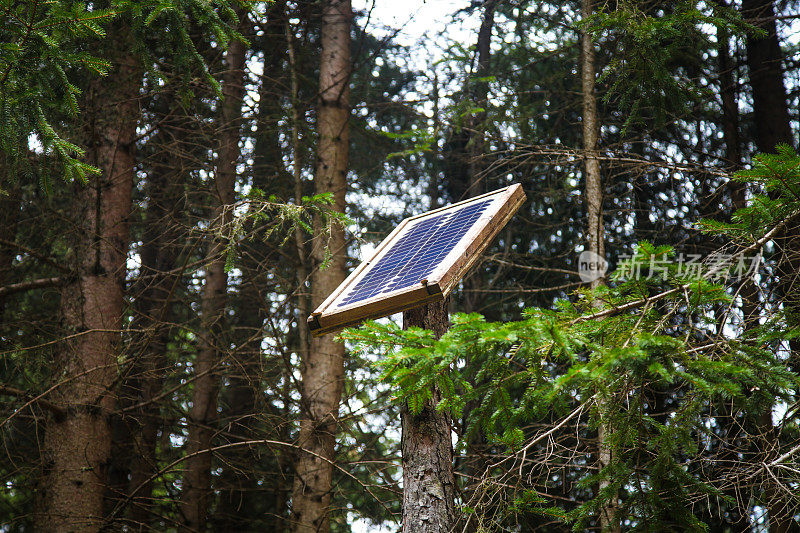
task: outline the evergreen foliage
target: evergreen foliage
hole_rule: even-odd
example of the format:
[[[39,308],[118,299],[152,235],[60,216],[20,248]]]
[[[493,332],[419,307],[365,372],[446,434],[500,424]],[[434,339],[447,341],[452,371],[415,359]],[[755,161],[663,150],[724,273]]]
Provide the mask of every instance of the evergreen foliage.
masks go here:
[[[793,403],[800,379],[789,367],[780,347],[800,334],[799,327],[776,318],[735,338],[709,318],[715,307],[732,305],[732,297],[724,285],[708,280],[726,278],[719,265],[705,264],[700,278],[678,271],[678,262],[649,273],[647,269],[674,255],[673,248],[642,242],[628,264],[620,264],[618,273],[641,268],[642,278],[625,280],[593,290],[579,290],[577,300],[559,300],[554,310],[530,308],[522,321],[488,322],[479,314],[454,314],[450,330],[438,341],[430,331],[373,322],[341,334],[360,353],[378,353],[381,377],[395,389],[394,401],[407,403],[412,413],[418,413],[437,389],[443,398],[436,406],[459,418],[467,402],[473,402],[464,439],[481,430],[490,443],[506,450],[521,478],[508,497],[496,527],[502,527],[531,513],[554,516],[571,524],[574,531],[585,530],[608,500],[620,494],[619,518],[634,531],[707,530],[699,513],[700,502],[728,498],[724,491],[731,480],[747,479],[753,466],[734,463],[711,481],[699,465],[712,459],[705,454],[720,436],[711,430],[717,422],[714,413],[726,406],[756,423],[756,416],[777,402]],[[524,455],[534,456],[540,434],[530,432],[530,423],[546,420],[552,426],[577,411],[585,415],[583,431],[595,431],[601,424],[611,428],[612,462],[599,472],[583,471],[575,486],[589,490],[605,479],[610,485],[579,505],[562,506],[533,494],[546,494],[548,479],[534,477]],[[739,180],[762,184],[774,199],[758,196],[732,216],[733,224],[705,222],[707,228],[749,245],[797,214],[800,159],[785,145],[778,153],[759,156],[753,169],[736,174]],[[506,474],[487,472],[486,485],[484,495],[503,490]],[[674,396],[669,405],[653,405],[663,390]],[[476,375],[469,375],[466,361],[481,361]],[[707,329],[718,326],[724,330],[710,340]],[[472,502],[464,502],[476,514],[487,510]],[[797,430],[793,422],[786,429],[793,434]]]
[[[98,171],[80,160],[84,150],[58,134],[52,123],[58,124],[64,115],[75,117],[79,114],[78,98],[81,92],[74,74],[86,69],[98,75],[106,75],[111,65],[106,59],[81,49],[85,43],[106,37],[105,28],[116,13],[110,9],[88,9],[85,2],[69,1],[50,2],[35,0],[23,2],[4,0],[0,9],[0,70],[0,148],[11,165],[29,174],[27,152],[29,135],[35,134],[44,152],[57,158],[62,163],[65,180],[84,180],[88,174]]]
[[[224,46],[231,38],[242,39],[241,35],[232,30],[230,23],[237,19],[229,1],[201,2],[190,0],[150,0],[146,1],[114,0],[107,2],[90,3],[67,0],[48,1],[44,0],[4,0],[0,8],[0,147],[10,165],[27,174],[32,172],[28,155],[29,145],[58,161],[63,179],[85,181],[88,175],[98,173],[97,169],[83,161],[84,149],[71,141],[64,131],[79,114],[82,81],[85,74],[107,76],[113,64],[96,48],[107,36],[107,29],[117,30],[121,21],[130,25],[142,40],[130,52],[147,56],[150,50],[144,43],[152,32],[158,32],[172,41],[169,45],[179,62],[185,65],[193,60],[204,72],[206,81],[219,93],[219,84],[206,68],[206,63],[197,50],[190,34],[190,24],[196,24]],[[40,185],[48,190],[47,182],[43,177]]]

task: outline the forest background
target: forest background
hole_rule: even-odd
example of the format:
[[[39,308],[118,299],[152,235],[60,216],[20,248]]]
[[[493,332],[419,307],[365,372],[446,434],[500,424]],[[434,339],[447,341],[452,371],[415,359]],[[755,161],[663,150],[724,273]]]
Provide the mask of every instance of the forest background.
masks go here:
[[[341,0],[255,2],[176,0],[79,2],[71,0],[0,0],[0,527],[1,531],[398,531],[402,514],[401,420],[433,413],[452,423],[454,479],[446,491],[448,527],[461,531],[800,531],[800,362],[798,276],[800,269],[800,158],[795,154],[800,80],[795,0],[649,0],[542,2],[495,0],[443,3],[453,11],[421,24],[448,29],[410,42],[400,28],[378,24],[376,6]],[[398,317],[314,340],[309,336],[306,318],[367,252],[404,217],[514,183],[522,184],[529,200],[448,300],[453,325],[445,336],[399,328]],[[586,282],[578,275],[579,255],[588,250],[608,261],[608,276]],[[408,532],[433,529],[406,523]]]

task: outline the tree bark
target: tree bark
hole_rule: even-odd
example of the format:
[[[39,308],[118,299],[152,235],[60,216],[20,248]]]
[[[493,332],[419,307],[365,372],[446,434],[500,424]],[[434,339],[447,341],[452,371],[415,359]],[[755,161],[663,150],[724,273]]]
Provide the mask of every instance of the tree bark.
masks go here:
[[[157,149],[147,162],[150,169],[146,190],[148,201],[144,216],[143,244],[139,250],[141,265],[139,277],[130,289],[134,310],[131,328],[134,332],[129,348],[130,359],[123,373],[118,407],[120,412],[113,418],[113,442],[110,478],[110,503],[126,504],[126,525],[133,530],[148,531],[152,517],[153,476],[157,471],[156,449],[158,434],[163,424],[160,405],[156,400],[162,392],[165,377],[172,365],[167,355],[175,314],[176,290],[180,280],[179,274],[175,271],[185,238],[180,223],[186,208],[184,188],[188,177],[187,164],[191,165],[182,154],[187,152],[185,132],[190,126],[187,115],[174,106],[175,91],[165,90],[157,99],[156,107],[159,111],[159,131],[152,144]]]
[[[717,39],[717,46],[719,77],[719,86],[721,102],[722,120],[726,159],[731,168],[736,170],[740,168],[742,159],[741,150],[741,141],[739,133],[739,117],[737,85],[734,75],[736,67],[730,53],[730,34],[725,28],[718,30]]]
[[[432,400],[426,404],[419,414],[413,415],[405,405],[402,410],[402,444],[403,486],[402,531],[406,533],[444,533],[452,531],[455,524],[455,481],[453,471],[453,454],[451,436],[451,421],[449,415],[436,409],[441,394],[435,388]],[[448,301],[446,300],[403,312],[403,328],[414,326],[433,331],[438,339],[448,330]]]
[[[749,34],[746,40],[746,50],[750,84],[752,89],[754,118],[756,130],[756,146],[760,152],[774,152],[776,145],[780,143],[794,145],[787,103],[787,96],[783,76],[783,54],[781,50],[776,26],[774,6],[772,0],[742,0],[742,15],[766,34],[761,35]]]
[[[301,418],[298,446],[312,453],[299,452],[296,461],[292,501],[295,532],[325,532],[329,530],[329,521],[335,438],[344,373],[343,361],[344,345],[334,340],[333,335],[326,335],[312,340],[309,352],[302,365]],[[349,119],[350,37],[352,10],[350,0],[325,0],[323,4],[318,113],[318,162],[315,177],[315,193],[332,193],[334,200],[333,209],[344,213],[349,151]],[[314,269],[312,276],[312,305],[317,306],[344,280],[346,244],[343,227],[334,227],[328,242],[331,256],[327,269],[320,269],[326,255],[322,223],[318,217],[314,224],[315,234],[312,250]]]
[[[300,144],[300,120],[298,94],[299,90],[295,48],[293,31],[287,20],[285,30],[288,55],[291,97],[291,126],[292,175],[294,186],[294,200],[296,204],[300,204],[304,195],[302,172],[303,165]],[[309,280],[308,269],[308,255],[306,249],[306,238],[302,228],[296,227],[294,234],[295,250],[297,257],[297,267],[296,278],[298,286],[297,307],[298,314],[297,319],[298,343],[301,360],[305,358],[308,352],[310,335],[308,330],[307,319],[311,311],[311,302],[307,295],[306,286]]]
[[[581,41],[582,45],[581,70],[582,94],[582,122],[583,144],[585,171],[585,202],[587,214],[587,249],[601,258],[605,257],[604,244],[604,233],[602,208],[603,200],[602,180],[599,161],[597,155],[599,131],[597,104],[595,93],[595,79],[596,75],[594,46],[591,35],[587,32],[583,32]],[[593,14],[593,0],[582,0],[582,16],[585,21]],[[602,278],[597,278],[591,282],[591,288],[595,288],[603,283]]]
[[[489,82],[484,79],[490,75],[491,44],[497,0],[486,0],[483,4],[483,14],[476,44],[477,62],[473,75],[466,82],[465,91],[475,106],[485,110],[488,106]],[[487,115],[485,111],[480,111],[469,117],[466,130],[465,160],[467,173],[464,196],[470,199],[486,192],[486,162],[487,152],[485,130]],[[464,480],[477,479],[487,466],[485,451],[487,447],[486,437],[478,432],[467,443],[467,454],[458,458],[456,466]],[[460,310],[465,313],[479,312],[483,304],[483,290],[486,286],[487,276],[480,263],[468,273],[463,281]],[[466,428],[472,411],[476,408],[479,402],[467,402],[462,415],[462,428]],[[470,501],[475,493],[475,487],[467,482],[462,488],[464,500]],[[468,520],[465,526],[465,533],[475,532],[478,526],[474,520]],[[431,195],[431,209],[435,208],[433,203],[439,199]],[[435,93],[438,100],[438,87]],[[472,363],[468,359],[467,366]],[[457,200],[465,199],[458,196]]]
[[[795,146],[792,133],[782,66],[783,56],[777,32],[774,4],[771,0],[742,0],[742,15],[763,31],[763,35],[749,34],[746,40],[747,63],[753,98],[753,111],[756,133],[756,147],[761,153],[774,152],[779,143]],[[800,292],[798,288],[798,273],[800,269],[800,224],[795,223],[788,226],[775,241],[779,251],[778,268],[778,289],[789,324],[796,327],[800,316]],[[769,518],[769,529],[771,533],[783,533],[797,529],[798,525],[792,516],[789,499],[780,486],[774,486],[769,479],[764,496]],[[773,447],[771,441],[776,438],[771,411],[760,414],[758,423],[763,450]],[[800,372],[800,339],[791,339],[789,343],[790,348],[789,367],[795,372]]]
[[[111,439],[108,414],[114,408],[115,398],[110,389],[116,377],[124,303],[123,298],[129,235],[129,219],[134,172],[134,143],[139,112],[138,98],[142,77],[142,68],[136,56],[130,53],[132,39],[128,27],[117,27],[114,49],[107,51],[113,67],[110,77],[117,82],[110,85],[106,79],[94,79],[86,92],[85,114],[88,118],[84,141],[89,161],[101,170],[100,174],[91,178],[88,186],[76,186],[76,278],[63,289],[61,301],[61,317],[66,328],[73,336],[61,345],[54,379],[60,384],[52,396],[53,402],[67,407],[68,415],[62,420],[49,421],[44,446],[45,474],[40,492],[40,512],[35,518],[37,530],[51,532],[98,531],[103,523],[103,504]]]
[[[474,104],[478,107],[486,109],[488,105],[489,83],[483,79],[490,75],[489,71],[491,55],[491,41],[494,24],[494,17],[497,0],[487,0],[484,5],[484,9],[482,21],[478,34],[477,47],[477,65],[474,80],[467,80],[471,85],[468,89]],[[468,122],[467,161],[468,168],[467,173],[468,182],[466,186],[465,197],[470,198],[486,193],[486,176],[484,176],[486,151],[485,131],[486,111],[480,111],[471,116]],[[484,286],[480,268],[474,268],[464,281],[463,312],[468,313],[478,311],[481,301],[479,289]]]
[[[190,456],[186,463],[181,501],[184,531],[204,531],[210,506],[212,453],[197,453],[211,448],[217,419],[217,410],[222,340],[222,326],[227,298],[227,275],[225,271],[226,241],[220,237],[214,239],[207,251],[208,263],[201,302],[201,326],[198,350],[194,366],[195,376],[191,410],[189,416],[189,429],[186,451]],[[225,231],[231,224],[236,180],[236,169],[240,154],[239,146],[245,78],[246,44],[236,40],[231,42],[225,55],[225,70],[222,76],[222,100],[218,138],[218,157],[212,197],[215,204],[213,208],[213,221],[217,228]],[[241,25],[246,24],[247,13],[241,9],[236,11]]]
[[[782,68],[783,54],[778,40],[773,2],[766,0],[742,0],[742,14],[763,31],[765,35],[749,35],[746,42],[748,68],[753,98],[754,118],[757,135],[755,141],[757,149],[762,153],[773,152],[778,144],[783,143],[794,146]],[[796,324],[800,315],[800,303],[797,284],[797,274],[800,270],[800,226],[796,223],[786,228],[776,242],[780,250],[778,269],[780,283],[778,287],[790,320]],[[790,340],[791,353],[789,364],[793,371],[800,372],[800,340],[794,339]]]
[[[441,125],[440,108],[440,94],[438,74],[437,70],[433,68],[432,91],[432,106],[434,141],[431,147],[432,151],[433,167],[429,179],[427,189],[427,193],[429,200],[429,210],[437,209],[440,205],[440,176],[442,164],[442,151],[440,145],[439,135],[442,129]]]
[[[476,79],[472,81],[472,95],[475,105],[484,109],[488,104],[489,83],[482,78],[488,77],[491,55],[491,41],[494,24],[494,17],[497,0],[486,0],[482,21],[478,34]],[[484,125],[487,114],[483,111],[475,114],[470,120],[469,161],[468,181],[466,197],[474,197],[480,195],[487,189],[483,174],[485,149]]]
[[[0,226],[0,242],[14,242],[16,238],[17,221],[19,217],[21,199],[21,195],[17,186],[11,183],[11,170],[7,165],[7,157],[0,152],[0,216],[3,222]],[[3,298],[17,291],[11,288],[15,286],[19,287],[20,283],[14,284],[7,283],[12,279],[12,265],[14,257],[14,250],[9,246],[0,244],[0,324],[2,324],[5,307]]]
[[[594,45],[590,34],[584,30],[581,41],[582,124],[585,179],[584,201],[587,213],[587,250],[595,254],[592,260],[605,261],[603,214],[602,210],[603,200],[603,188],[599,160],[597,155],[599,132],[599,123],[595,87],[596,71]],[[613,429],[601,420],[598,429],[598,444],[597,457],[599,470],[605,468],[612,462],[612,449],[608,442],[608,437]],[[599,512],[599,525],[603,532],[620,532],[619,520],[616,514],[616,503],[617,495],[613,494],[607,503],[603,505]],[[587,21],[593,12],[593,0],[582,0],[582,18]],[[601,276],[589,282],[592,289],[599,287],[605,282]],[[598,492],[602,492],[611,484],[606,480],[601,480],[598,485]]]
[[[224,431],[224,443],[253,440],[260,438],[287,441],[283,434],[287,423],[273,423],[281,419],[286,420],[274,405],[264,399],[263,390],[276,390],[286,370],[282,360],[276,357],[263,357],[264,324],[269,312],[264,302],[269,300],[269,280],[275,273],[269,254],[270,242],[265,242],[258,233],[258,224],[247,222],[245,231],[252,232],[255,237],[242,244],[239,268],[242,273],[236,301],[237,318],[233,331],[240,331],[235,340],[236,350],[232,355],[226,374],[227,387],[222,397],[220,430]],[[285,529],[288,494],[283,486],[282,449],[274,454],[275,465],[269,463],[261,447],[239,446],[220,453],[221,471],[216,489],[219,496],[212,528],[221,531],[247,530],[260,523],[263,530],[279,532]],[[270,5],[266,13],[266,23],[260,26],[264,33],[256,37],[265,51],[259,98],[256,141],[252,185],[268,193],[282,197],[286,192],[275,181],[287,181],[280,138],[281,101],[276,96],[285,90],[286,74],[285,26],[287,22],[286,0],[278,0]],[[272,469],[273,483],[259,485],[263,468]]]
[[[487,113],[479,110],[465,119],[463,128],[456,128],[450,132],[443,149],[443,164],[447,187],[450,197],[457,201],[477,196],[485,192],[486,185],[483,174],[485,151],[485,138],[483,130]],[[473,106],[485,109],[488,104],[489,83],[483,80],[489,73],[491,54],[491,41],[494,24],[494,17],[497,0],[486,0],[483,4],[483,14],[476,44],[477,56],[474,71],[465,81],[463,88],[463,99]],[[473,307],[467,295],[464,303],[466,312],[471,312]],[[438,101],[438,86],[435,93]]]
[[[174,288],[178,281],[177,276],[163,273],[175,269],[177,256],[176,242],[154,244],[158,254],[155,258],[144,259],[153,252],[142,253],[142,265],[156,265],[159,270],[147,294],[148,315],[140,318],[146,323],[142,351],[137,355],[140,359],[132,370],[134,383],[129,384],[132,391],[133,409],[129,421],[131,453],[128,457],[127,469],[129,474],[125,495],[132,495],[127,512],[128,523],[142,531],[148,531],[152,519],[153,493],[153,476],[158,470],[156,452],[158,435],[163,425],[160,405],[156,400],[162,392],[165,376],[171,367],[167,354],[172,329],[169,324],[173,322]]]
[[[734,76],[736,67],[730,53],[731,40],[727,30],[720,29],[717,38],[717,47],[719,78],[719,92],[721,100],[722,124],[725,146],[725,158],[728,168],[733,172],[741,169],[742,165],[741,139],[739,134],[740,122],[736,81]],[[738,460],[736,441],[741,438],[742,426],[734,419],[735,411],[727,406],[720,406],[724,410],[717,420],[718,425],[725,428],[722,432],[729,444],[720,461],[721,464],[736,464]],[[758,323],[759,297],[758,288],[752,279],[746,279],[741,282],[739,293],[742,300],[742,330],[748,330]],[[749,509],[732,504],[725,518],[726,525],[730,524],[736,532],[750,529],[749,516]],[[730,179],[728,186],[731,202],[731,213],[746,206],[747,185]],[[733,502],[736,502],[741,489],[737,487],[726,492]],[[721,328],[717,333],[722,334]],[[720,0],[721,5],[726,4]]]

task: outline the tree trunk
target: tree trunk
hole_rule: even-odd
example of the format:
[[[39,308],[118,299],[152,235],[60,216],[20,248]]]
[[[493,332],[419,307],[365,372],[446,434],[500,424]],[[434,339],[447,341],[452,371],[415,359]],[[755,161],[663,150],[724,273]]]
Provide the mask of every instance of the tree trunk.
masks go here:
[[[262,343],[265,336],[264,324],[269,312],[264,302],[269,300],[269,280],[275,273],[269,254],[272,245],[257,233],[242,246],[239,267],[242,273],[237,296],[237,318],[233,331],[240,331],[235,343],[237,347],[226,373],[227,386],[221,407],[221,426],[225,443],[258,439],[287,440],[281,437],[286,424],[275,424],[274,420],[282,418],[272,403],[264,400],[263,390],[277,390],[285,370],[283,361],[276,357],[262,357]],[[285,514],[288,496],[282,482],[283,449],[266,455],[261,447],[242,446],[226,450],[220,454],[221,471],[218,483],[219,500],[215,513],[213,526],[216,531],[231,531],[253,529],[257,525],[264,530],[279,532],[284,530]],[[280,0],[270,4],[266,14],[266,24],[262,24],[263,34],[256,37],[265,51],[259,98],[256,141],[252,185],[270,194],[284,195],[286,186],[275,182],[287,180],[280,138],[281,101],[278,97],[285,89],[285,62],[287,51],[285,45],[286,1]],[[265,468],[269,469],[276,480],[271,483],[258,484]],[[248,222],[245,232],[258,232],[258,224]]]
[[[451,438],[451,421],[449,415],[436,409],[441,393],[434,389],[432,401],[428,402],[419,414],[413,415],[405,405],[402,410],[402,444],[403,488],[402,529],[403,533],[449,533],[455,525],[455,481],[453,471],[453,454]],[[446,300],[403,312],[403,328],[415,326],[433,331],[438,339],[448,330],[448,301]]]
[[[140,249],[141,268],[139,278],[131,290],[135,314],[132,323],[134,336],[129,348],[131,360],[124,372],[119,401],[120,414],[114,418],[113,428],[114,438],[111,468],[112,501],[119,497],[128,497],[126,515],[128,527],[147,532],[152,516],[153,475],[157,472],[156,448],[158,433],[162,426],[161,406],[156,400],[162,391],[165,375],[171,367],[167,354],[174,316],[175,292],[180,279],[174,271],[177,267],[183,237],[180,222],[185,209],[184,188],[188,172],[181,161],[176,163],[176,154],[185,153],[184,136],[187,127],[185,115],[170,107],[161,115],[159,132],[155,143],[158,151],[152,158],[147,187],[148,202],[144,217],[143,243]],[[175,92],[165,91],[165,100],[176,97]]]
[[[476,79],[472,81],[472,97],[476,106],[485,109],[488,104],[488,97],[489,83],[483,79],[488,76],[491,56],[491,41],[494,24],[494,17],[497,0],[486,0],[484,7],[483,19],[478,34]],[[483,177],[485,148],[484,124],[486,119],[486,114],[484,110],[473,115],[470,121],[469,160],[468,181],[466,197],[475,197],[486,191],[485,175]]]
[[[585,31],[582,35],[582,55],[581,70],[582,92],[582,121],[583,145],[585,168],[585,203],[587,214],[587,249],[601,258],[605,257],[604,240],[603,215],[602,211],[603,197],[602,180],[599,161],[597,156],[599,129],[597,105],[595,93],[595,78],[596,74],[594,46],[591,35]],[[592,0],[583,0],[582,7],[582,18],[587,21],[593,11]],[[597,278],[591,282],[591,288],[595,288],[603,283],[602,278]]]
[[[225,271],[226,241],[222,238],[215,238],[207,250],[208,263],[201,303],[201,323],[198,351],[194,367],[195,377],[191,410],[189,416],[189,432],[187,442],[187,458],[181,502],[184,531],[205,531],[210,502],[212,453],[203,451],[211,448],[215,431],[219,385],[220,348],[224,346],[222,331],[227,294],[227,275]],[[247,50],[245,43],[232,40],[225,56],[225,70],[222,76],[222,101],[219,127],[218,158],[215,178],[213,220],[218,229],[228,228],[232,220],[232,205],[234,201],[237,164],[240,156],[239,141],[245,78],[244,70]],[[241,9],[236,12],[243,25],[246,21],[247,13]]]
[[[335,438],[344,373],[343,363],[344,345],[334,340],[333,335],[326,335],[312,340],[309,352],[302,365],[301,417],[298,445],[311,453],[299,452],[296,461],[292,502],[294,522],[293,529],[297,532],[325,532],[329,530],[329,521]],[[334,198],[333,209],[344,213],[349,149],[349,119],[350,37],[352,10],[350,0],[327,0],[323,2],[318,114],[318,164],[315,176],[315,193],[332,193]],[[317,306],[344,280],[346,244],[343,227],[334,227],[328,244],[332,256],[326,269],[320,268],[326,257],[321,219],[314,223],[315,235],[312,252],[315,269],[312,274],[312,305]]]
[[[418,415],[411,414],[407,406],[403,406],[402,414],[403,435],[401,444],[403,455],[403,533],[449,533],[455,524],[455,479],[453,475],[453,446],[450,435],[450,416],[435,409],[441,395],[438,390],[433,390],[433,400],[429,401]],[[447,300],[440,302],[435,302],[403,313],[403,328],[414,326],[430,330],[439,338],[448,330]]]
[[[491,41],[494,24],[494,17],[497,0],[486,0],[484,7],[484,11],[477,42],[477,65],[474,80],[467,80],[472,85],[468,88],[475,106],[486,109],[488,105],[488,97],[489,83],[483,79],[490,75],[489,70],[491,54]],[[467,160],[468,168],[467,175],[468,181],[465,194],[467,198],[478,196],[486,191],[485,161],[486,153],[486,146],[484,129],[486,120],[486,111],[481,111],[470,117],[468,124]],[[484,286],[480,268],[473,268],[464,281],[463,312],[469,313],[478,311],[481,301],[479,290]]]
[[[739,116],[737,86],[734,75],[736,68],[730,54],[730,35],[726,29],[719,29],[717,37],[717,45],[719,76],[719,85],[722,113],[722,122],[725,147],[726,159],[731,168],[736,170],[740,168],[742,158],[741,151],[741,140],[739,134]]]
[[[429,200],[429,210],[433,210],[440,207],[440,176],[442,164],[442,152],[439,137],[441,131],[440,102],[440,94],[438,74],[437,70],[433,68],[432,91],[432,107],[433,123],[434,141],[431,147],[433,164],[427,187],[427,193]]]
[[[239,292],[240,308],[243,320],[239,325],[244,335],[252,336],[252,340],[237,350],[227,376],[227,386],[223,398],[221,431],[226,433],[225,443],[275,437],[270,433],[259,435],[255,422],[270,414],[263,412],[263,402],[257,402],[257,391],[262,387],[262,372],[259,366],[262,336],[257,334],[261,329],[265,313],[258,297],[261,293],[251,279]],[[260,518],[253,515],[255,500],[266,499],[272,487],[259,487],[257,482],[259,454],[255,448],[243,446],[226,450],[222,455],[222,471],[219,478],[219,503],[215,513],[214,529],[225,531],[245,530]],[[257,411],[257,406],[261,408],[262,412]]]
[[[757,135],[755,141],[757,149],[761,152],[774,152],[777,145],[783,143],[794,146],[794,140],[792,134],[782,64],[783,56],[778,40],[773,3],[768,0],[742,0],[742,11],[744,16],[767,34],[763,36],[749,35],[746,42],[748,67],[753,98],[754,118]],[[789,318],[796,324],[800,315],[800,303],[796,284],[797,274],[800,270],[800,256],[797,252],[800,248],[800,226],[796,223],[786,228],[776,242],[780,250],[778,272],[780,281],[779,288]],[[791,352],[790,365],[795,372],[800,372],[800,340],[793,338],[790,342]]]
[[[467,181],[463,195],[467,198],[475,197],[486,192],[486,160],[487,152],[485,136],[486,112],[481,110],[468,118],[466,131],[465,160]],[[488,107],[489,82],[483,79],[490,76],[491,44],[497,0],[487,0],[483,6],[483,15],[476,44],[477,56],[477,64],[472,79],[467,79],[465,89],[474,106],[484,109]],[[464,480],[478,479],[487,465],[485,451],[487,447],[486,437],[479,432],[467,441],[466,454],[458,458],[457,468]],[[481,311],[487,278],[480,264],[467,273],[463,283],[460,311],[469,313]],[[472,412],[480,402],[470,401],[464,408],[461,427],[465,429]],[[470,501],[475,493],[475,486],[466,482],[462,489],[464,501]],[[465,526],[465,533],[476,531],[478,526],[475,520],[468,520]],[[438,198],[431,195],[431,209],[435,208],[434,201],[438,202]],[[467,360],[465,365],[470,366],[473,362]],[[435,93],[438,101],[438,87]],[[457,196],[456,200],[465,199]]]
[[[595,87],[596,74],[594,44],[591,35],[587,32],[583,32],[581,42],[582,122],[583,145],[585,168],[585,185],[584,198],[587,214],[587,250],[595,255],[590,260],[600,262],[605,261],[603,215],[602,209],[603,201],[603,188],[599,160],[597,156],[599,129],[599,123]],[[613,429],[601,421],[598,428],[598,448],[597,453],[598,467],[601,471],[612,462],[612,450],[608,442],[608,436]],[[616,493],[602,507],[599,512],[599,524],[602,531],[616,532],[620,531],[619,519],[616,515]],[[593,12],[593,0],[582,0],[582,18],[587,21]],[[593,290],[605,282],[599,277],[590,281],[590,286]],[[611,484],[606,480],[600,480],[597,492],[602,492]]]
[[[787,96],[783,78],[783,55],[778,38],[773,4],[772,0],[742,0],[742,15],[755,26],[764,31],[765,35],[748,34],[746,41],[747,62],[752,93],[757,147],[760,152],[773,152],[777,144],[782,143],[794,145],[787,103]]]
[[[728,168],[733,172],[741,169],[742,163],[741,141],[739,133],[740,121],[736,83],[734,76],[736,68],[730,54],[730,36],[726,30],[720,29],[717,38],[717,45],[719,76],[719,92],[721,100],[722,124],[725,146],[725,158]],[[735,420],[735,411],[726,405],[719,408],[725,409],[717,419],[717,424],[725,429],[719,433],[724,435],[729,444],[721,459],[720,464],[738,465],[738,457],[736,441],[742,438],[742,425]],[[759,307],[758,303],[759,295],[757,286],[752,279],[744,279],[738,291],[742,301],[742,330],[748,330],[757,324]],[[749,509],[737,508],[737,504],[732,504],[726,516],[720,511],[720,520],[725,516],[726,525],[730,524],[736,531],[750,530]],[[730,179],[728,186],[731,202],[731,213],[746,206],[747,185]],[[736,487],[726,492],[733,502],[738,501],[738,496],[742,489]],[[718,334],[722,335],[722,330],[718,328]]]
[[[485,150],[484,127],[486,112],[477,111],[465,119],[463,128],[456,128],[450,131],[443,150],[443,159],[444,172],[450,197],[456,201],[477,196],[485,192],[486,185],[483,174]],[[484,3],[483,15],[477,38],[477,63],[472,74],[465,80],[462,98],[473,106],[486,109],[489,85],[483,78],[489,75],[489,66],[491,55],[491,41],[497,0],[488,0]],[[471,312],[472,304],[465,300],[465,312]],[[435,93],[438,101],[438,86]]]
[[[0,226],[0,239],[5,242],[14,242],[16,238],[17,221],[19,216],[21,200],[21,194],[16,184],[12,184],[10,179],[11,169],[7,167],[7,160],[4,154],[0,153],[0,216],[3,222]],[[15,253],[12,247],[0,243],[0,288],[7,286],[12,279],[12,265]],[[2,324],[5,306],[4,299],[0,296],[0,324]]]
[[[62,321],[71,337],[61,345],[54,378],[59,384],[52,397],[54,402],[67,407],[67,417],[49,422],[44,445],[45,475],[40,493],[40,513],[36,517],[36,530],[49,532],[74,531],[90,532],[99,530],[103,523],[103,504],[111,439],[108,415],[116,402],[111,388],[116,377],[122,324],[124,284],[129,237],[129,219],[134,172],[134,142],[139,114],[138,96],[142,78],[142,67],[131,52],[130,31],[124,26],[115,32],[116,49],[108,51],[113,67],[110,77],[117,82],[111,85],[106,79],[94,79],[86,92],[85,114],[88,118],[84,144],[87,148],[87,159],[102,171],[85,186],[77,185],[75,210],[77,277],[63,289],[61,303]]]
[[[756,147],[761,152],[774,152],[777,145],[783,143],[794,146],[794,139],[792,133],[782,66],[783,56],[777,33],[774,6],[772,0],[742,0],[742,14],[754,25],[764,31],[764,35],[748,35],[746,42],[747,62],[753,98],[753,111],[756,133]],[[798,273],[800,269],[800,224],[794,223],[786,228],[775,241],[779,249],[778,272],[778,289],[790,326],[796,326],[800,316],[800,294],[797,287]],[[782,493],[783,489],[769,480],[764,496],[769,518],[769,529],[771,533],[783,533],[798,528],[797,522],[793,519],[788,495]],[[760,414],[758,422],[763,450],[774,447],[771,441],[777,437],[773,428],[771,411]],[[791,338],[789,365],[794,372],[800,372],[800,340]]]
[[[294,185],[294,202],[299,205],[304,197],[304,190],[302,174],[303,165],[300,144],[300,120],[298,95],[299,87],[293,31],[287,20],[286,27],[286,39],[289,63],[289,69],[291,96],[291,120],[292,177]],[[306,236],[301,228],[297,227],[294,232],[295,250],[297,258],[297,266],[296,277],[298,288],[297,305],[298,317],[297,315],[298,344],[301,360],[307,357],[310,335],[308,330],[307,319],[311,311],[311,302],[307,295],[306,286],[309,280],[308,271],[308,256],[306,248]]]

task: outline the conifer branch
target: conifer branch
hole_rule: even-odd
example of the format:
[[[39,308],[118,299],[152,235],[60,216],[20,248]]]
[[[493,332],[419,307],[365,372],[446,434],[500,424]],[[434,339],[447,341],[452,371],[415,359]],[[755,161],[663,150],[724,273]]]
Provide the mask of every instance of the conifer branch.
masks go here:
[[[43,278],[7,285],[0,288],[0,299],[2,299],[13,294],[30,290],[58,286],[65,283],[66,279],[62,277],[53,277],[49,278]]]

